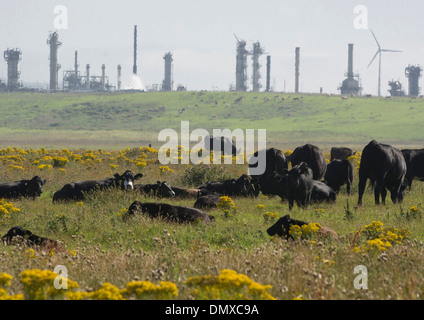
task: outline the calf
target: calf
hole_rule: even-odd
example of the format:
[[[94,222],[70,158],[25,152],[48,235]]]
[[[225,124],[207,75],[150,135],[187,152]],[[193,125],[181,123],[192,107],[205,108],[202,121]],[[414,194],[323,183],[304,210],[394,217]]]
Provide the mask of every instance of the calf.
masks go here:
[[[62,201],[80,201],[86,199],[88,193],[97,190],[103,190],[114,187],[119,187],[123,190],[128,189],[134,189],[134,181],[139,179],[144,175],[140,173],[134,176],[134,175],[131,171],[127,170],[124,174],[120,175],[116,173],[113,178],[110,178],[102,180],[90,180],[78,182],[74,182],[66,184],[63,188],[56,192],[53,197],[53,202]]]
[[[327,170],[324,179],[327,185],[334,189],[336,192],[340,192],[340,187],[346,184],[347,186],[347,192],[350,197],[351,191],[351,186],[353,182],[353,174],[354,169],[352,163],[348,160],[334,160],[327,165]]]
[[[46,182],[46,180],[42,180],[39,176],[35,176],[30,180],[24,180],[9,182],[0,183],[0,198],[9,199],[24,197],[33,198],[38,197],[43,193],[42,187]]]
[[[215,220],[214,217],[207,214],[199,209],[181,206],[174,206],[169,204],[163,203],[142,203],[138,201],[134,201],[131,205],[128,210],[128,214],[131,215],[138,213],[145,214],[152,218],[158,218],[160,217],[169,220],[177,222],[194,222],[200,220],[206,223],[209,223]]]
[[[273,225],[267,229],[268,235],[272,236],[277,235],[286,239],[287,240],[295,240],[290,233],[290,226],[296,225],[300,227],[309,223],[303,221],[292,219],[289,214],[285,216],[281,218]],[[327,227],[321,226],[317,233],[319,238],[325,238],[332,237],[337,240],[339,239],[338,234],[333,230]]]
[[[391,198],[393,203],[402,202],[405,194],[405,187],[404,180],[407,170],[405,159],[401,151],[389,145],[380,143],[374,140],[372,140],[368,145],[364,147],[361,158],[359,171],[358,198],[358,205],[362,205],[362,197],[365,190],[367,179],[375,182],[374,192],[375,204],[380,204],[380,195],[383,204],[385,203],[386,189],[388,189],[391,193]]]
[[[220,196],[218,195],[208,195],[204,196],[200,196],[196,201],[194,204],[194,208],[201,209],[212,209],[217,208],[217,205],[220,200]]]
[[[25,244],[29,246],[36,246],[43,249],[50,251],[50,250],[55,249],[59,251],[64,251],[63,249],[57,241],[47,238],[42,237],[35,235],[30,231],[23,228],[19,226],[15,226],[10,229],[6,235],[2,236],[2,241],[6,244],[11,244],[15,239],[24,241]]]
[[[303,208],[307,207],[311,200],[313,185],[313,173],[310,167],[305,163],[301,162],[301,163],[293,167],[289,172],[287,176],[286,184],[286,188],[287,196],[289,204],[289,210],[292,210],[295,201],[298,206]]]
[[[333,189],[323,182],[314,180],[313,183],[313,187],[311,196],[311,200],[312,202],[316,202],[318,203],[326,201],[327,202],[332,202],[336,201],[336,193]]]
[[[174,197],[175,193],[168,183],[164,181],[162,182],[158,181],[156,182],[158,183],[154,184],[136,185],[135,188],[143,194],[145,194],[161,198],[165,198]]]

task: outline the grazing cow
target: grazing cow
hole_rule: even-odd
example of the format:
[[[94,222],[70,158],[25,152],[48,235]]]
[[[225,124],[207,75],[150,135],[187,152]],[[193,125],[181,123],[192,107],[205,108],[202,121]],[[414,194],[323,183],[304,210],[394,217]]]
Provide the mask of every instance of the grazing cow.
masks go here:
[[[289,214],[285,216],[281,218],[273,225],[267,229],[268,235],[272,236],[277,235],[286,239],[287,240],[295,240],[290,233],[290,226],[296,225],[300,227],[309,223],[303,221],[292,219]],[[317,233],[319,238],[323,238],[332,237],[339,240],[337,233],[333,230],[327,227],[321,226]]]
[[[210,192],[224,195],[229,196],[247,196],[251,194],[251,185],[252,185],[250,177],[244,174],[237,179],[231,179],[222,181],[212,182],[209,181],[197,189],[204,189]]]
[[[214,151],[214,146],[216,149],[218,145],[220,148],[220,150],[223,155],[230,155],[235,156],[240,153],[241,149],[236,150],[236,144],[233,140],[226,137],[221,136],[215,137],[210,136],[206,136],[204,139],[205,146],[205,150],[212,151]]]
[[[313,175],[313,180],[321,180],[324,176],[326,171],[327,165],[326,160],[321,151],[318,147],[310,144],[305,144],[307,145],[301,146],[296,148],[290,156],[290,160],[293,166],[295,166],[302,162],[306,163],[312,169]]]
[[[346,160],[350,157],[356,154],[352,149],[345,147],[332,147],[330,153],[330,161],[332,161],[336,159],[341,160]]]
[[[23,228],[19,226],[15,226],[10,229],[6,235],[2,236],[2,241],[6,244],[10,244],[16,239],[24,240],[22,241],[29,246],[36,246],[48,250],[55,249],[60,251],[64,251],[63,249],[57,241],[47,238],[42,237],[35,235],[30,231]]]
[[[415,177],[424,178],[424,149],[403,149],[401,151],[405,159],[407,167],[407,172],[405,178],[408,187],[410,191],[412,186],[412,182]]]
[[[341,186],[345,184],[347,185],[347,192],[350,197],[351,191],[351,186],[353,182],[353,173],[354,169],[352,163],[348,160],[334,160],[328,164],[327,167],[326,173],[324,177],[326,184],[332,188],[337,192],[339,192]]]
[[[362,205],[362,198],[365,188],[367,180],[375,181],[374,194],[376,204],[380,204],[380,194],[384,205],[387,191],[386,188],[391,192],[391,198],[393,203],[403,202],[405,187],[404,180],[407,170],[405,159],[401,152],[390,145],[379,143],[373,139],[368,145],[364,147],[361,158],[359,171],[358,200],[358,205]]]
[[[293,210],[294,200],[299,207],[307,207],[311,200],[313,185],[313,173],[311,168],[305,163],[301,161],[301,163],[293,167],[289,172],[287,176],[286,185],[286,191],[289,204],[289,210]]]
[[[135,185],[135,189],[139,191],[140,191],[140,193],[161,198],[165,198],[174,197],[175,193],[169,184],[166,182],[157,181],[157,183],[155,184],[144,184],[146,185],[139,184]]]
[[[211,195],[202,196],[198,197],[198,198],[194,204],[194,208],[201,209],[210,209],[217,208],[217,205],[220,200],[220,195],[211,194]]]
[[[311,201],[319,203],[324,201],[328,202],[332,202],[336,201],[336,192],[329,186],[323,182],[315,180],[313,180],[313,187],[311,197]]]
[[[134,201],[131,205],[128,210],[128,214],[131,215],[138,213],[146,214],[152,218],[157,218],[159,217],[178,222],[194,222],[200,220],[206,223],[209,223],[215,220],[214,217],[207,214],[199,209],[181,206],[176,206],[164,203],[142,203],[138,201]]]
[[[267,178],[271,174],[275,171],[279,174],[283,174],[288,168],[288,162],[283,152],[275,148],[267,148],[264,153],[256,151],[253,156],[249,160],[249,172],[252,178],[252,183],[255,194],[257,196],[261,190],[261,188],[264,184],[262,180]],[[250,172],[253,168],[257,168],[259,163],[265,163],[265,171],[260,175],[255,175]],[[265,160],[259,159],[260,155],[265,156]]]
[[[124,174],[120,175],[117,173],[115,173],[113,178],[110,178],[102,180],[90,180],[78,182],[74,182],[66,184],[63,188],[56,192],[53,197],[53,202],[62,201],[79,201],[84,200],[89,192],[96,190],[104,190],[113,187],[119,187],[123,190],[128,189],[134,189],[134,181],[139,179],[144,175],[140,173],[134,176],[134,175],[131,171],[127,170]]]
[[[11,182],[0,183],[0,198],[9,199],[17,198],[22,197],[29,197],[33,198],[38,197],[42,194],[42,187],[46,182],[46,180],[42,180],[39,176],[35,176],[30,180],[23,180]]]

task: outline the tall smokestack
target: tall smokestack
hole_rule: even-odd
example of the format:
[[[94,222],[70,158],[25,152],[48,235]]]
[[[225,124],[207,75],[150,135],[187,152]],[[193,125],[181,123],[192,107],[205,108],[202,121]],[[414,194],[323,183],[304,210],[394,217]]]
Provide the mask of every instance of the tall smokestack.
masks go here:
[[[57,51],[60,46],[61,46],[61,42],[58,41],[58,35],[55,31],[53,34],[52,33],[46,43],[50,45],[50,90],[57,90],[58,88],[58,66]]]
[[[134,28],[134,59],[133,70],[133,74],[136,75],[137,73],[137,25],[135,25]]]
[[[75,75],[77,78],[78,74],[78,51],[75,51],[75,65],[74,63]]]
[[[86,66],[86,88],[89,89],[90,89],[90,66],[88,63]]]
[[[267,62],[266,67],[267,71],[266,80],[266,92],[269,92],[270,90],[270,77],[271,61],[271,56],[268,55],[267,58]]]
[[[354,77],[353,70],[353,44],[348,44],[348,71],[347,76],[348,78],[352,78]]]
[[[105,64],[103,64],[102,67],[102,75],[101,80],[102,90],[105,90],[106,86],[105,71]]]
[[[21,56],[22,52],[18,49],[9,49],[4,52],[4,58],[7,63],[8,68],[7,75],[7,84],[8,90],[13,91],[18,89],[19,87],[19,82],[18,84],[20,72],[18,70],[18,64],[21,60]]]
[[[118,72],[117,85],[117,89],[120,90],[121,90],[121,65],[118,65]]]
[[[298,47],[296,47],[295,54],[295,92],[298,93],[299,91],[299,74],[300,56],[300,48]]]

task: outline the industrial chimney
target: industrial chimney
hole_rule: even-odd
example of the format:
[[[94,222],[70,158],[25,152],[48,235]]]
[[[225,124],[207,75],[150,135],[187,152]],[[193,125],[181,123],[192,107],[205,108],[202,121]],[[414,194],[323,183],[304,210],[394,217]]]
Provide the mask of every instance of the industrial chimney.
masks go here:
[[[239,40],[236,36],[237,41],[237,45],[236,68],[236,91],[247,91],[247,56],[249,52],[246,49],[246,42],[243,40]]]
[[[409,84],[408,93],[409,96],[415,97],[419,96],[420,91],[419,84],[419,78],[421,78],[423,70],[421,66],[415,65],[417,66],[409,65],[405,70],[405,75],[408,79]]]
[[[61,42],[58,41],[58,34],[55,32],[50,35],[46,43],[50,45],[50,90],[57,90],[58,88],[58,64],[57,51],[60,46],[61,46]]]
[[[103,64],[102,67],[102,71],[101,84],[101,88],[102,90],[106,90],[106,84],[105,69],[105,64]]]
[[[338,88],[341,92],[342,96],[343,94],[354,95],[358,95],[360,92],[362,88],[361,89],[359,85],[359,81],[354,78],[356,77],[359,79],[359,76],[354,74],[353,69],[353,44],[348,44],[348,70],[346,74],[345,74],[348,78],[343,81],[342,86]]]
[[[90,66],[88,63],[86,66],[86,89],[90,89]]]
[[[172,75],[172,66],[173,58],[171,53],[169,52],[165,54],[163,58],[165,62],[165,73],[163,82],[162,87],[162,91],[172,91],[173,82]]]
[[[133,74],[136,75],[137,73],[137,25],[135,25],[134,28],[134,59],[133,70]]]
[[[18,84],[20,72],[18,70],[18,64],[21,59],[21,51],[18,49],[9,49],[4,52],[4,58],[7,63],[8,66],[7,70],[7,87],[9,91],[13,91],[18,89],[19,87],[19,82]]]
[[[296,47],[295,52],[295,92],[298,93],[299,91],[299,74],[300,56],[300,48],[298,47]]]
[[[118,65],[117,69],[118,68],[117,84],[117,89],[120,90],[121,90],[121,65]]]
[[[267,58],[267,62],[266,67],[267,71],[266,80],[266,92],[269,92],[270,90],[270,77],[271,61],[271,56],[268,55]]]

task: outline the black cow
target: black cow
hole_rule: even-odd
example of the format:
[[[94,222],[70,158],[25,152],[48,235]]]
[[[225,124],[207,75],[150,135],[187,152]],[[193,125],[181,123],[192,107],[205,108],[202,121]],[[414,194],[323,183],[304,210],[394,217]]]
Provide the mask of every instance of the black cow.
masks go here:
[[[292,235],[290,235],[290,227],[294,225],[301,227],[309,223],[303,221],[292,219],[289,214],[281,218],[273,225],[267,229],[268,235],[272,236],[277,235],[283,237],[287,240],[292,240],[294,239]],[[319,238],[327,238],[332,237],[338,240],[339,238],[337,233],[333,230],[325,226],[321,226],[318,231],[317,234]]]
[[[42,237],[35,235],[30,231],[25,229],[20,226],[15,226],[10,229],[6,235],[2,236],[1,240],[6,244],[11,244],[15,240],[21,240],[29,246],[38,246],[44,249],[51,250],[51,249],[64,250],[57,241],[47,238]]]
[[[263,180],[267,179],[267,177],[275,172],[279,174],[283,174],[288,168],[288,162],[283,152],[275,148],[268,148],[262,152],[256,151],[253,156],[249,160],[249,173],[252,178],[252,184],[256,197],[261,189],[265,184]],[[265,170],[261,175],[252,174],[251,172],[253,168],[257,168],[259,163],[265,163]],[[257,158],[262,156],[261,155],[265,157],[265,159]]]
[[[324,176],[326,172],[327,165],[326,160],[321,151],[318,147],[310,144],[305,144],[307,145],[301,146],[296,148],[290,156],[290,159],[292,166],[296,166],[302,162],[306,163],[312,169],[313,173],[313,180],[321,180]]]
[[[110,178],[102,180],[91,180],[76,182],[68,183],[61,189],[54,194],[53,198],[53,202],[62,201],[79,201],[84,200],[89,192],[96,190],[103,190],[114,187],[119,187],[123,190],[128,189],[134,189],[134,181],[139,179],[144,175],[140,173],[134,176],[134,174],[128,170],[121,175],[115,173],[113,178]]]
[[[339,192],[341,187],[345,184],[347,185],[347,192],[349,196],[351,193],[351,186],[353,182],[354,169],[352,163],[348,160],[334,160],[328,164],[327,167],[326,173],[324,177],[326,184],[332,188],[337,192]]]
[[[139,184],[135,185],[134,188],[144,194],[161,198],[167,198],[174,197],[175,193],[169,184],[166,182],[157,181],[157,183],[155,184],[143,184],[145,185]]]
[[[267,195],[274,195],[278,196],[283,200],[287,198],[286,183],[287,177],[289,170],[285,170],[281,174],[275,171],[260,179],[260,186],[262,194]]]
[[[364,147],[361,158],[359,172],[359,178],[358,191],[359,195],[358,200],[358,205],[362,205],[362,198],[365,188],[367,180],[375,181],[374,194],[375,200],[375,204],[380,204],[380,194],[381,196],[383,205],[385,203],[386,189],[388,189],[391,193],[391,198],[393,203],[403,202],[405,187],[404,180],[407,170],[405,159],[401,152],[390,145],[379,143],[373,139],[368,145]]]
[[[214,145],[216,149],[218,144],[220,147],[221,153],[224,155],[230,155],[235,156],[240,153],[241,149],[236,149],[236,144],[233,140],[226,137],[220,136],[216,137],[210,136],[206,136],[204,139],[205,146],[205,150],[212,151],[214,150]]]
[[[319,203],[324,201],[328,202],[332,202],[336,201],[336,197],[337,197],[335,190],[323,182],[315,180],[313,180],[313,187],[311,197],[311,201]]]
[[[287,176],[286,183],[286,189],[287,197],[289,204],[289,210],[293,210],[294,200],[299,207],[307,207],[311,200],[313,185],[313,173],[311,168],[305,163],[301,161],[301,163],[293,167],[289,172]]]
[[[410,191],[412,186],[412,182],[415,177],[424,178],[424,149],[403,149],[401,151],[405,159],[407,167],[407,172],[405,178],[408,187]]]
[[[46,180],[42,180],[39,176],[35,176],[30,180],[23,180],[11,182],[6,182],[0,183],[0,198],[9,199],[17,198],[22,197],[26,197],[33,198],[38,197],[43,193],[42,187],[46,182]]]
[[[181,206],[176,206],[164,203],[142,203],[138,201],[134,201],[131,205],[128,210],[128,214],[131,215],[139,213],[146,214],[152,218],[162,218],[177,222],[194,222],[200,220],[206,223],[209,223],[215,220],[214,217],[207,214],[199,209]]]
[[[336,159],[341,160],[346,160],[350,157],[356,154],[352,149],[345,147],[332,147],[330,153],[330,161],[332,161]]]
[[[210,192],[224,195],[229,196],[248,196],[251,192],[251,178],[244,174],[237,179],[230,179],[222,181],[210,182],[210,181],[197,188],[200,189],[204,189]]]
[[[220,200],[220,195],[211,194],[211,195],[202,196],[198,197],[198,198],[194,204],[194,208],[201,209],[210,209],[217,208],[217,205]]]

